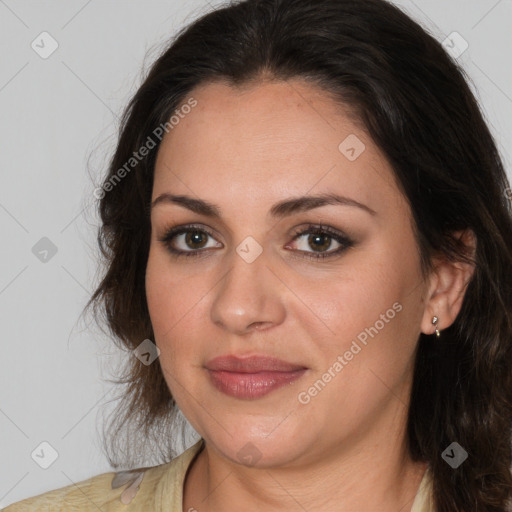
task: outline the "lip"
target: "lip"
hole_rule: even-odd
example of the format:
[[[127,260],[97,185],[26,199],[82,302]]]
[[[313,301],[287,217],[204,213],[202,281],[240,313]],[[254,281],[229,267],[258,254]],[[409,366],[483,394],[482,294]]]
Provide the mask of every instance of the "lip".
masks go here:
[[[266,356],[253,356],[242,358],[232,355],[216,357],[205,365],[212,383],[217,389],[227,395],[241,399],[255,399],[260,398],[275,390],[292,383],[304,375],[307,370],[304,366],[291,363],[278,359]]]

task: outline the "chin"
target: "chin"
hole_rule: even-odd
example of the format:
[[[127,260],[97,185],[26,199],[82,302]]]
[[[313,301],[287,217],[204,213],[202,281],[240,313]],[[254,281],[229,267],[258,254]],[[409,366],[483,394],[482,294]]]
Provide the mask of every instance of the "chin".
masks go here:
[[[283,467],[292,464],[303,455],[309,445],[314,445],[314,435],[311,429],[303,426],[288,424],[282,420],[287,415],[283,415],[278,422],[275,417],[257,420],[249,416],[237,422],[233,419],[229,419],[229,433],[217,425],[214,429],[200,433],[207,443],[221,455],[235,463],[248,467],[261,468]]]

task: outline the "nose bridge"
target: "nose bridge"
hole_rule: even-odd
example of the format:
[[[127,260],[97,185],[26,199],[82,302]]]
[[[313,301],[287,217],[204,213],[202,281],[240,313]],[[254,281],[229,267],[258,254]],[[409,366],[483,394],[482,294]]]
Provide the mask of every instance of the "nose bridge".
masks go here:
[[[281,299],[279,281],[267,266],[270,260],[262,249],[257,255],[257,248],[251,240],[244,240],[231,255],[229,270],[216,288],[215,296],[211,311],[211,318],[214,323],[234,332],[244,332],[253,324],[273,324],[282,321],[284,309]]]

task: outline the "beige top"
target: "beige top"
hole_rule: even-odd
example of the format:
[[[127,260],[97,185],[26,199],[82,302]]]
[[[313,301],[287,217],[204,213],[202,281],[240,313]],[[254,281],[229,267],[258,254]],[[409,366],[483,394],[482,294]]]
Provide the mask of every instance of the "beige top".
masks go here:
[[[6,512],[89,512],[145,512],[152,511],[183,512],[183,486],[187,470],[194,458],[203,446],[203,441],[201,440],[169,463],[148,468],[116,473],[104,473],[72,485],[51,491],[38,496],[26,499],[2,509]],[[421,482],[410,512],[434,512],[430,496],[430,476],[427,470]]]

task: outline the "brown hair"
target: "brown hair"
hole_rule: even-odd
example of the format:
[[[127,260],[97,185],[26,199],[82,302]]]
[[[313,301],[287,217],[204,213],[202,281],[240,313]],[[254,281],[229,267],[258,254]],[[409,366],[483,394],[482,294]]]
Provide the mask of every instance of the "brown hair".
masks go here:
[[[511,457],[512,395],[512,209],[506,193],[510,188],[496,146],[462,71],[437,41],[399,9],[382,0],[245,0],[212,11],[181,30],[152,67],[124,113],[118,143],[108,170],[99,207],[102,223],[98,238],[107,271],[87,306],[102,314],[118,345],[132,351],[146,338],[154,339],[145,294],[145,273],[151,231],[149,209],[158,144],[112,187],[112,179],[126,163],[192,94],[196,86],[221,79],[233,86],[256,82],[264,75],[280,80],[303,78],[335,96],[341,104],[353,107],[373,139],[387,157],[413,213],[424,275],[431,271],[433,254],[443,254],[452,261],[473,261],[476,270],[466,290],[462,308],[454,323],[443,331],[439,341],[423,334],[419,336],[408,424],[408,443],[412,458],[430,463],[437,512],[503,511],[512,492]],[[133,464],[145,449],[156,450],[162,463],[171,459],[172,424],[177,410],[158,363],[145,366],[136,357],[128,356],[124,374],[117,381],[126,385],[104,443],[111,465]],[[457,468],[451,468],[441,454],[454,440],[468,452],[468,459]],[[468,259],[465,248],[452,234],[470,228],[475,234],[478,242],[474,261]]]

